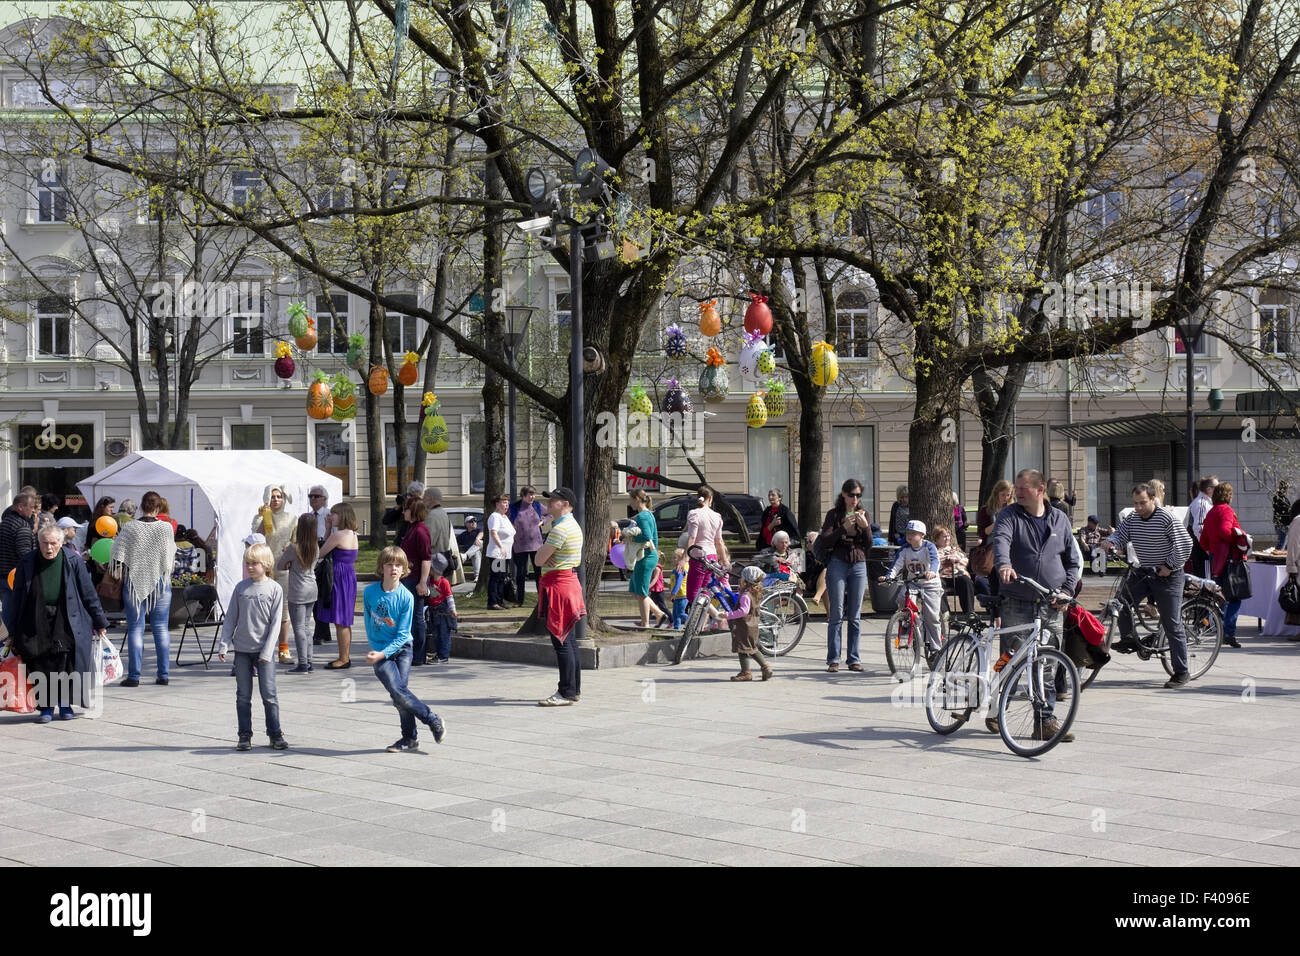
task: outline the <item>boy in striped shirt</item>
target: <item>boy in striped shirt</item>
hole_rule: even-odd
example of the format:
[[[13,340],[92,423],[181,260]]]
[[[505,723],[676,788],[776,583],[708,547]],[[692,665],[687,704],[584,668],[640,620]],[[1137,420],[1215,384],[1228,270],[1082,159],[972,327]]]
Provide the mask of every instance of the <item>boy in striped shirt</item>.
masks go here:
[[[1157,606],[1170,646],[1174,675],[1164,686],[1171,689],[1184,686],[1189,680],[1186,639],[1181,618],[1181,609],[1185,579],[1183,568],[1191,552],[1192,541],[1185,527],[1178,522],[1168,510],[1159,507],[1148,483],[1140,483],[1134,487],[1132,496],[1134,511],[1122,520],[1114,533],[1100,544],[1105,549],[1122,548],[1131,543],[1139,564],[1145,568],[1155,568],[1155,574],[1131,576],[1129,587],[1134,607],[1139,606],[1147,594],[1151,594]],[[1126,605],[1120,616],[1122,639],[1113,649],[1125,653],[1136,650],[1131,615]]]

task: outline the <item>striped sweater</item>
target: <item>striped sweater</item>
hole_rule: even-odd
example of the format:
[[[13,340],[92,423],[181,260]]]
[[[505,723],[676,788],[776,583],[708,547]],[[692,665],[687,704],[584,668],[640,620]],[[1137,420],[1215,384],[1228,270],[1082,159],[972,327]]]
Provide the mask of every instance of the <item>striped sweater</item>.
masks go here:
[[[1191,554],[1192,540],[1186,528],[1176,520],[1168,510],[1157,507],[1149,518],[1143,519],[1134,511],[1123,519],[1116,530],[1108,539],[1122,550],[1127,543],[1132,543],[1139,562],[1146,567],[1155,567],[1163,564],[1171,570],[1181,569]]]

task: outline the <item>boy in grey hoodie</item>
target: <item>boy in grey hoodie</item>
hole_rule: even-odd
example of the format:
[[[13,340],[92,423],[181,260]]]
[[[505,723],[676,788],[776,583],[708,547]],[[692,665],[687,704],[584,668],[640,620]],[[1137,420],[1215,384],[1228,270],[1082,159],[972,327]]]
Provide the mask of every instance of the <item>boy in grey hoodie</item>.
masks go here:
[[[251,750],[251,700],[253,672],[257,670],[259,689],[264,706],[267,731],[273,749],[284,750],[289,747],[281,732],[276,691],[276,655],[284,604],[284,592],[274,578],[274,558],[270,548],[263,544],[255,544],[246,550],[243,557],[247,577],[236,586],[224,618],[218,657],[224,663],[228,646],[233,644],[237,685],[238,751]]]

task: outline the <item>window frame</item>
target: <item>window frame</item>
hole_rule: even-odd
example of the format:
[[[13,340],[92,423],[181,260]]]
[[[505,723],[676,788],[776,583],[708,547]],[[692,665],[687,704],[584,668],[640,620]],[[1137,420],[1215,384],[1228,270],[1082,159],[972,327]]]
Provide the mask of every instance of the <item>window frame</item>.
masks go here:
[[[265,357],[267,353],[268,337],[266,333],[266,303],[261,281],[257,281],[258,292],[249,294],[248,306],[256,305],[256,311],[247,307],[241,294],[236,308],[229,311],[228,319],[229,340],[231,344],[230,355],[242,357]],[[256,328],[245,334],[238,329],[238,325],[241,321],[256,318]],[[246,350],[241,350],[241,337],[250,347]]]
[[[40,225],[64,225],[68,224],[69,200],[67,182],[67,163],[63,160],[55,160],[56,177],[53,183],[47,182],[44,174],[48,157],[40,157],[40,171],[36,173],[35,201],[30,222]],[[48,194],[52,218],[44,218],[42,210]],[[59,205],[62,204],[62,215],[58,217]]]
[[[69,291],[40,296],[32,306],[33,354],[36,359],[66,360],[74,356],[75,340],[73,325],[74,309],[72,295]],[[63,337],[66,343],[66,352],[48,351],[42,349],[46,320],[57,320],[61,315],[64,319]],[[66,304],[66,313],[41,312],[42,303],[52,299],[62,299]],[[51,327],[51,337],[56,350],[58,345],[59,329],[56,325]]]
[[[1259,349],[1266,354],[1279,357],[1284,357],[1293,353],[1294,345],[1293,339],[1295,330],[1292,303],[1284,293],[1278,292],[1284,300],[1280,302],[1257,302],[1256,307],[1259,336]],[[1276,317],[1278,313],[1283,313],[1285,317],[1284,335],[1286,348],[1280,350],[1275,347],[1265,347],[1266,336],[1273,336],[1273,345],[1276,346],[1278,338]],[[1265,321],[1266,312],[1273,312],[1273,321]],[[1260,296],[1261,300],[1268,293],[1264,292]]]
[[[261,209],[264,202],[267,186],[265,176],[257,170],[241,169],[231,170],[231,204],[239,210],[248,209]],[[246,192],[242,202],[239,197],[241,189]],[[256,189],[252,185],[253,180],[260,184]],[[242,183],[238,182],[242,178],[247,180]]]
[[[874,300],[863,290],[853,287],[840,291],[835,298],[835,317],[836,335],[835,350],[838,358],[872,360],[878,358],[877,341],[879,334],[879,302]],[[852,294],[861,295],[866,301],[866,307],[841,307],[841,300]],[[858,336],[859,320],[866,324],[866,333],[863,339],[866,354],[858,354],[859,334]],[[846,339],[843,324],[847,318],[849,325]]]
[[[316,324],[318,342],[315,352],[331,355],[344,355],[347,351],[347,340],[351,332],[350,296],[344,292],[332,291],[323,295],[318,292],[315,296],[313,318]],[[334,317],[329,308],[321,309],[321,300],[330,298],[342,324],[341,334],[338,326],[334,325]],[[328,321],[330,330],[330,347],[326,348],[323,333]],[[342,299],[343,309],[339,308],[339,299]]]

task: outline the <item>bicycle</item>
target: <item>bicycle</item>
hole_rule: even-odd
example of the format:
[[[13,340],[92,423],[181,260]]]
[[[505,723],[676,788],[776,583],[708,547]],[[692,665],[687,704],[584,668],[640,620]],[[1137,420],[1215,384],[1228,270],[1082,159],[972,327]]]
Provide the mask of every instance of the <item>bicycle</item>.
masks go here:
[[[1106,628],[1101,649],[1109,654],[1135,652],[1143,662],[1158,654],[1163,667],[1171,678],[1174,674],[1168,637],[1159,619],[1149,620],[1132,596],[1131,583],[1134,576],[1153,576],[1157,569],[1130,564],[1121,574],[1112,593],[1101,614],[1101,619]],[[1218,598],[1204,580],[1188,574],[1180,613],[1187,642],[1188,677],[1193,680],[1205,675],[1216,660],[1222,645],[1224,631],[1222,613]],[[1126,607],[1129,612],[1135,646],[1128,649],[1117,647],[1121,613]],[[1085,688],[1091,685],[1101,668],[1091,668],[1081,685]]]
[[[1005,627],[987,627],[980,617],[972,615],[960,623],[933,665],[924,698],[928,723],[937,734],[948,736],[967,722],[975,709],[984,710],[996,699],[998,731],[1007,748],[1019,756],[1034,757],[1050,751],[1068,732],[1078,711],[1079,672],[1066,654],[1048,644],[1052,631],[1045,626],[1054,592],[1031,579],[1021,576],[1016,579],[1037,592],[1033,622]],[[1059,700],[1069,708],[1050,737],[1042,739],[1043,723],[1039,715],[1047,702],[1049,664],[1065,674],[1065,694]],[[994,636],[1026,633],[1019,647],[1007,661],[994,664],[990,650]]]
[[[766,591],[759,605],[760,626],[759,645],[766,656],[785,656],[800,642],[807,625],[809,611],[794,582],[784,582]],[[716,601],[720,609],[726,612],[735,610],[740,595],[730,585],[731,572],[706,557],[700,545],[692,545],[689,551],[691,557],[705,565],[711,574],[691,603],[675,653],[673,663],[680,663],[690,642],[701,633],[708,606]]]
[[[892,615],[885,629],[885,651],[887,665],[895,679],[902,682],[919,676],[923,659],[932,669],[934,659],[947,641],[949,617],[947,612],[946,601],[941,603],[939,646],[928,650],[923,656],[919,649],[923,642],[917,633],[917,626],[920,609],[912,598],[913,584],[922,578],[904,578],[903,585],[906,592],[904,605]]]

